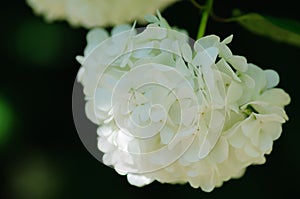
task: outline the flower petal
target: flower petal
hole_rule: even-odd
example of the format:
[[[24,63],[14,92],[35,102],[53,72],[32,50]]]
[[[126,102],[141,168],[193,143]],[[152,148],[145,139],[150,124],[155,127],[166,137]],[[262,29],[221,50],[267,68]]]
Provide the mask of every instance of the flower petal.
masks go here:
[[[147,177],[142,175],[132,174],[127,174],[127,179],[130,184],[140,187],[147,185],[154,181],[153,179]]]
[[[264,70],[265,76],[266,74],[267,84],[267,88],[272,88],[278,85],[278,84],[280,80],[279,81],[279,76],[277,72],[273,70]]]

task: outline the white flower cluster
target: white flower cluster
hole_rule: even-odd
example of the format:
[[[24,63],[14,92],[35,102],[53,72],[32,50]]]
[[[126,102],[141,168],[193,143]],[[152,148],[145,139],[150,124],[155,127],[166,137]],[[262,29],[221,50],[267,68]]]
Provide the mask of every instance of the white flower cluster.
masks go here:
[[[290,102],[289,95],[279,88],[274,88],[279,82],[279,75],[274,70],[264,70],[253,64],[248,64],[244,57],[233,55],[227,45],[232,40],[231,36],[222,41],[215,35],[206,36],[192,43],[186,34],[172,29],[162,17],[157,18],[152,16],[147,19],[152,22],[143,31],[137,30],[127,25],[118,26],[113,29],[111,37],[104,29],[92,29],[87,36],[88,43],[83,56],[76,57],[82,66],[78,74],[78,79],[83,85],[86,98],[86,113],[89,119],[100,126],[97,131],[98,137],[98,148],[104,153],[103,160],[104,164],[114,166],[117,172],[127,176],[129,183],[138,186],[143,186],[155,180],[164,183],[184,183],[189,182],[191,186],[209,192],[215,188],[221,186],[224,181],[242,176],[247,166],[254,164],[262,164],[266,161],[264,155],[271,152],[273,143],[280,135],[282,130],[281,125],[288,119],[283,107]]]
[[[143,20],[144,15],[151,13],[154,13],[157,9],[161,10],[165,8],[177,0],[26,0],[28,4],[32,7],[35,12],[40,15],[44,15],[46,19],[50,21],[55,20],[67,20],[71,24],[75,26],[82,26],[88,28],[100,26],[107,26],[119,24],[129,22],[136,20],[144,21]]]

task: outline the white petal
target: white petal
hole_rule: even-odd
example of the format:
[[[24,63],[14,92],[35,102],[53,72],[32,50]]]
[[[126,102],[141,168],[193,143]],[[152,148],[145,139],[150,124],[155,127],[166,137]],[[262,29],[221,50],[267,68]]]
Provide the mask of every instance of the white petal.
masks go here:
[[[181,121],[182,119],[182,124],[186,125],[184,126],[188,126],[192,125],[192,124],[195,120],[197,117],[197,107],[195,107],[197,106],[185,109],[182,110],[182,116]]]
[[[133,154],[140,154],[142,153],[139,141],[137,140],[139,139],[135,139],[131,140],[128,144],[128,149],[127,147],[128,153]]]
[[[272,138],[274,140],[278,139],[280,136],[282,131],[282,127],[281,123],[275,122],[266,122],[268,123],[263,123],[262,126],[262,131],[267,134],[269,134]]]
[[[190,46],[188,45],[190,44],[185,43],[181,46],[181,50],[183,58],[188,62],[191,62],[192,58],[192,51]]]
[[[169,128],[166,126],[165,126],[160,133],[160,136],[162,144],[169,144],[172,139],[173,139],[174,135],[174,134],[173,130]]]
[[[245,147],[245,151],[247,154],[248,155],[251,157],[258,157],[260,155],[257,149],[252,146],[251,144],[247,144]]]
[[[150,104],[148,103],[140,106],[141,107],[141,111],[139,115],[140,120],[143,122],[147,121],[149,118],[149,114]]]
[[[153,49],[139,49],[135,51],[132,53],[132,55],[133,57],[139,59],[140,58],[147,57],[150,53],[152,50]]]
[[[212,61],[214,64],[215,62],[215,61],[219,52],[218,48],[214,47],[209,47],[208,49],[207,47],[205,51],[209,57]]]
[[[235,132],[231,137],[230,135],[229,142],[233,147],[239,148],[242,148],[244,145],[246,140],[244,135],[240,132]]]
[[[233,80],[228,89],[227,95],[227,99],[226,99],[228,104],[231,104],[235,102],[242,96],[243,92],[243,87],[242,89],[241,85],[234,81]]]
[[[126,152],[128,152],[128,145],[134,138],[130,135],[129,134],[124,132],[121,130],[119,130],[116,134],[115,140],[116,144],[119,147],[117,148]]]
[[[135,108],[131,113],[130,118],[129,122],[130,120],[130,122],[136,124],[137,126],[140,122],[140,116],[139,118],[140,112],[138,108]]]
[[[233,38],[233,35],[231,35],[229,36],[222,41],[222,43],[227,44],[231,43]]]
[[[111,32],[112,35],[114,35],[118,34],[122,32],[128,31],[132,29],[132,26],[128,24],[121,24],[123,25],[118,25],[113,28]]]
[[[200,148],[198,152],[198,159],[202,159],[206,157],[209,153],[213,147],[215,145],[213,145],[214,143],[209,142],[209,141],[207,138],[206,141],[205,139],[203,143],[202,141]]]
[[[151,23],[155,23],[159,21],[159,20],[156,16],[149,14],[147,14],[144,18],[147,22]]]
[[[107,153],[115,149],[115,146],[107,141],[107,139],[102,137],[98,137],[98,139],[97,146],[99,150],[105,153]]]
[[[264,92],[263,93],[262,95],[258,97],[258,101],[259,100],[269,103],[273,105],[282,107],[290,103],[290,98],[288,94],[282,89],[276,88],[272,89],[271,89]]]
[[[171,106],[169,110],[169,118],[171,119],[173,123],[177,125],[180,124],[181,120],[181,108],[179,102],[175,101]]]
[[[199,172],[195,170],[191,170],[187,172],[187,175],[190,177],[197,177],[199,174]]]
[[[177,60],[176,58],[176,71],[177,71],[181,74],[186,77],[191,76],[191,72],[190,71],[187,67],[183,59],[182,58],[178,58]]]
[[[95,28],[91,30],[90,30],[87,35],[87,42],[90,44],[96,44],[96,45],[100,43],[109,37],[109,36],[108,32],[104,29],[100,28]]]
[[[253,120],[248,120],[248,121],[242,124],[241,127],[242,130],[244,135],[250,138],[251,137],[260,131],[260,128],[259,121]]]
[[[95,103],[97,107],[98,108],[103,111],[108,111],[112,106],[111,102],[112,96],[112,95],[111,91],[101,88],[98,88],[96,91],[95,98]]]
[[[75,57],[77,61],[81,64],[83,64],[85,58],[83,57],[85,56],[79,56],[79,55]]]
[[[105,74],[101,77],[101,86],[104,86],[102,87],[108,90],[113,90],[118,80],[117,81],[116,77],[112,76],[114,75],[112,74],[113,75]]]
[[[227,60],[231,57],[233,56],[231,51],[229,47],[226,45],[222,43],[218,46],[219,50],[219,56],[225,59],[226,60]]]
[[[135,36],[136,41],[141,43],[144,42],[152,40],[160,40],[164,39],[167,35],[167,29],[153,26],[149,25],[148,25],[146,29],[141,33]]]
[[[277,86],[280,80],[279,81],[279,76],[277,72],[273,70],[264,70],[265,76],[266,74],[267,84],[267,88],[271,88]]]
[[[258,146],[261,151],[264,152],[265,152],[271,149],[273,144],[273,141],[270,135],[266,133],[260,133],[260,139],[259,146]]]
[[[211,35],[203,37],[196,41],[194,45],[194,49],[199,52],[199,51],[203,51],[205,49],[209,47],[215,46],[220,42],[220,38],[218,36],[214,35]]]
[[[140,187],[147,185],[154,181],[153,179],[147,177],[142,175],[132,174],[127,174],[127,179],[130,184]]]
[[[78,72],[77,76],[77,80],[78,82],[82,82],[83,84],[83,77],[85,72],[85,68],[83,67],[81,67]]]
[[[164,121],[166,120],[166,113],[164,109],[164,107],[156,105],[155,105],[151,107],[150,114],[151,121],[155,122]]]
[[[227,159],[229,150],[229,146],[227,141],[224,137],[220,137],[219,141],[217,143],[211,152],[209,156],[211,158],[217,162],[218,163],[220,163]]]
[[[262,69],[257,66],[253,64],[249,64],[248,66],[248,70],[246,72],[254,81],[255,82],[255,86],[254,91],[258,93],[260,93],[264,88],[265,90],[266,84],[266,78],[264,73]]]
[[[244,150],[245,149],[237,149],[235,150],[234,151],[235,155],[239,161],[244,162],[242,163],[246,165],[245,166],[249,164],[249,162],[250,164],[253,158],[247,154]]]
[[[213,148],[217,142],[222,132],[224,126],[225,116],[221,111],[212,111],[211,116],[209,123],[208,132],[205,136],[204,143],[202,142],[200,143],[203,143],[200,149],[199,153],[199,157],[202,158],[206,157]]]
[[[172,49],[172,46],[174,41],[172,39],[166,38],[167,39],[163,39],[160,43],[160,48],[163,50],[167,50]]]
[[[113,129],[111,125],[102,125],[98,127],[97,130],[97,135],[100,136],[109,136],[113,131]]]
[[[206,49],[197,53],[192,62],[193,65],[198,66],[210,67],[214,62],[215,64],[216,57],[218,53],[218,49],[214,47],[210,47]]]
[[[95,28],[88,32],[87,36],[87,40],[88,44],[85,49],[84,51],[84,55],[88,55],[96,46],[109,37],[109,36],[106,30],[99,28]]]
[[[246,74],[242,74],[240,78],[241,78],[244,83],[245,81],[246,86],[249,88],[254,88],[255,87],[255,83],[254,79],[250,77],[250,76]]]
[[[240,78],[236,75],[236,74],[231,68],[229,64],[222,58],[217,64],[216,63],[218,69],[223,72],[227,74],[236,81],[239,82],[241,82]]]
[[[97,120],[95,112],[94,105],[92,101],[87,101],[85,107],[85,112],[88,118],[89,119],[96,124],[98,124],[98,120]]]
[[[258,120],[262,122],[272,122],[277,121],[275,122],[283,123],[285,122],[284,118],[283,118],[280,116],[276,114],[257,114],[253,113],[257,119]]]
[[[184,154],[182,157],[183,159],[189,163],[191,163],[199,161],[200,159],[198,155],[200,147],[198,142],[197,141],[196,139]]]
[[[247,70],[248,66],[246,58],[242,56],[237,56],[235,55],[231,57],[227,60],[236,70],[244,72]]]

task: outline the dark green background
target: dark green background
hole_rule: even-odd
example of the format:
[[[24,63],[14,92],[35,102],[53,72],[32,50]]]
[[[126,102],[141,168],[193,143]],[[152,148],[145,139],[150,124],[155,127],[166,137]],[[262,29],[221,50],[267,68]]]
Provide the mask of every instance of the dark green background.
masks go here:
[[[80,66],[75,60],[75,56],[82,54],[86,44],[85,37],[87,30],[82,28],[72,28],[65,22],[46,23],[41,17],[36,17],[23,0],[11,0],[1,5],[1,33],[0,42],[1,46],[0,97],[10,107],[12,115],[12,126],[7,133],[5,141],[0,142],[0,177],[2,184],[0,188],[0,198],[8,199],[13,198],[21,199],[80,198],[156,198],[162,196],[172,198],[271,198],[277,196],[287,198],[299,198],[300,160],[299,148],[300,144],[299,95],[299,63],[300,49],[289,45],[275,42],[263,37],[250,33],[235,23],[225,24],[210,20],[207,29],[207,34],[216,34],[223,38],[234,33],[234,38],[230,46],[234,53],[247,57],[248,61],[256,64],[265,69],[270,68],[275,69],[279,73],[281,80],[279,86],[287,91],[292,98],[292,102],[286,109],[290,119],[283,127],[283,133],[279,140],[275,141],[272,153],[268,155],[266,164],[259,166],[250,166],[242,179],[228,181],[221,187],[210,193],[205,193],[198,189],[194,189],[187,185],[171,185],[155,182],[143,188],[137,188],[128,184],[126,178],[117,174],[114,170],[100,163],[89,154],[82,144],[77,134],[72,117],[72,88],[78,70]],[[254,12],[299,20],[297,1],[288,0],[280,2],[256,0],[249,1],[223,0],[216,0],[214,8],[217,14],[221,16],[229,16],[233,8],[237,8],[247,12]],[[196,36],[200,17],[199,11],[187,1],[181,1],[161,13],[171,24],[188,30],[192,38]]]

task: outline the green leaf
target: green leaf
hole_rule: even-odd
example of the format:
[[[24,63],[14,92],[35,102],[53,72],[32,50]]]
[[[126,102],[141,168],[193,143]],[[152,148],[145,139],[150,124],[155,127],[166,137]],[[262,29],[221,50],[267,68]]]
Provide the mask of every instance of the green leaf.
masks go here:
[[[300,47],[300,23],[292,20],[269,16],[265,16],[255,13],[251,13],[244,15],[240,16],[240,11],[236,10],[235,12],[234,10],[234,16],[238,16],[235,19],[238,23],[248,30],[256,34],[268,37],[276,41],[282,42]]]

